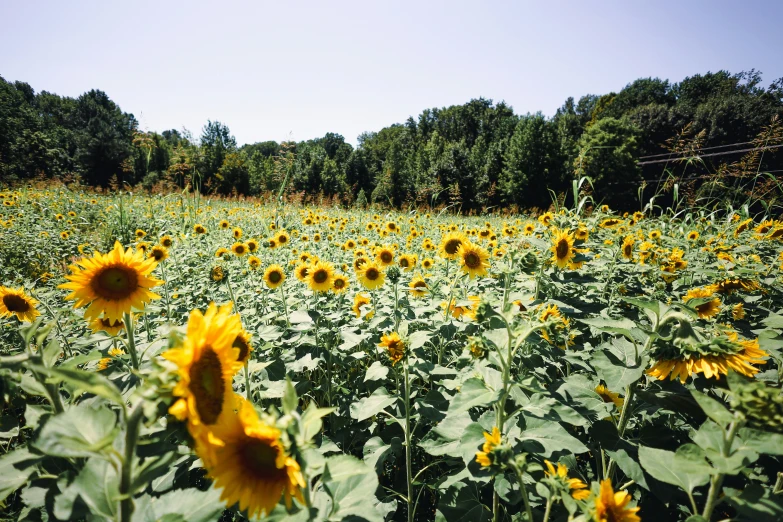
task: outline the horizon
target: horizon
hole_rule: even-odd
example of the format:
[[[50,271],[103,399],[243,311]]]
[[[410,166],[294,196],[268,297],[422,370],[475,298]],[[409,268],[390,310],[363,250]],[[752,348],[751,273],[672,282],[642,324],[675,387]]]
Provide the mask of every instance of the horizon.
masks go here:
[[[293,10],[274,4],[231,3],[225,11],[240,9],[247,16],[213,15],[208,2],[195,2],[185,10],[143,2],[132,7],[84,2],[85,10],[52,3],[5,6],[0,11],[11,29],[0,35],[0,75],[8,81],[26,81],[33,89],[75,98],[92,89],[102,90],[124,111],[138,118],[140,131],[188,130],[198,137],[209,119],[227,125],[239,146],[264,141],[309,140],[334,131],[355,147],[359,136],[416,117],[425,109],[460,105],[478,97],[508,104],[518,114],[541,112],[550,118],[569,97],[616,92],[637,78],[656,77],[676,83],[689,76],[724,70],[734,73],[756,69],[762,73],[765,87],[783,74],[773,50],[783,47],[783,37],[773,27],[783,13],[783,4],[755,2],[756,9],[720,2],[700,1],[683,6],[673,3],[626,6],[614,1],[610,7],[571,14],[560,6],[497,2],[492,8],[505,16],[477,22],[473,4],[437,2],[409,10],[350,2],[337,6],[309,5]],[[142,33],[123,42],[116,35],[131,34],[141,28]],[[594,31],[603,24],[612,25],[612,31]],[[697,14],[702,23],[694,27],[689,20]],[[666,6],[679,6],[674,19]],[[210,34],[210,38],[192,39],[191,34]],[[714,39],[730,30],[733,38]]]

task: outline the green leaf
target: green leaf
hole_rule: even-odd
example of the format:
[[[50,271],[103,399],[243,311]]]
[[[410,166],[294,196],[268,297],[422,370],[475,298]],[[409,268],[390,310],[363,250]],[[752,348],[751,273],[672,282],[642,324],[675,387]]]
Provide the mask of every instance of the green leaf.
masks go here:
[[[28,449],[24,448],[13,451],[0,457],[0,503],[26,483],[28,479],[36,470],[35,464],[42,458],[31,453]]]
[[[119,491],[119,477],[113,466],[105,460],[97,458],[90,458],[74,480],[55,500],[54,512],[58,519],[70,520],[76,496],[80,497],[93,515],[98,515],[113,520],[117,514]]]
[[[373,392],[370,396],[353,403],[350,406],[350,416],[359,421],[367,419],[376,415],[389,406],[397,402],[398,398],[390,395],[386,388],[380,387]]]
[[[421,330],[414,332],[408,337],[409,349],[413,350],[419,348],[423,346],[428,342],[429,342],[434,334],[433,332],[426,330]]]
[[[378,468],[389,458],[390,454],[397,453],[402,451],[402,446],[401,439],[397,437],[392,438],[391,444],[385,444],[381,438],[376,436],[371,438],[364,444],[363,451],[363,459],[366,464],[380,473],[382,470]]]
[[[34,445],[39,450],[48,455],[63,457],[89,457],[101,454],[101,451],[110,446],[119,430],[115,413],[103,406],[94,407],[86,403],[82,403],[48,419],[44,425]]]
[[[75,394],[84,393],[90,393],[104,398],[119,405],[124,405],[125,402],[116,386],[107,378],[95,372],[65,367],[48,368],[40,365],[36,365],[33,369],[48,376],[48,381],[56,383],[61,382],[68,384],[75,390]]]
[[[489,522],[492,518],[492,511],[481,502],[481,493],[478,485],[474,483],[458,482],[447,489],[440,497],[435,517],[435,522]]]
[[[603,344],[604,350],[596,350],[592,355],[591,363],[611,391],[622,391],[629,385],[639,380],[642,376],[646,367],[648,357],[642,357],[641,363],[637,365],[636,353],[634,344],[623,338],[614,338],[609,346]]]
[[[459,446],[461,455],[466,467],[475,460],[476,454],[480,449],[485,440],[484,434],[485,430],[479,423],[475,422],[468,425],[461,434]]]
[[[551,397],[548,397],[540,393],[531,396],[528,403],[522,409],[528,417],[529,416],[552,421],[563,422],[577,426],[585,426],[589,423],[585,418],[572,408]]]
[[[320,432],[322,427],[322,418],[336,410],[336,408],[318,408],[311,402],[308,407],[303,413],[300,420],[300,431],[303,438],[303,442],[308,442]]]
[[[665,483],[677,486],[688,492],[692,492],[694,488],[706,484],[709,480],[714,471],[706,462],[703,450],[694,444],[685,444],[675,452],[646,447],[639,447],[639,456],[642,467],[653,477]]]
[[[425,436],[425,437],[417,444],[429,454],[434,456],[459,454],[460,440],[466,428],[473,422],[470,416],[467,412],[460,412],[458,413],[451,413]]]
[[[761,454],[778,455],[783,455],[783,434],[774,433],[762,431],[750,428],[741,428],[738,433],[743,442],[742,446]]]
[[[327,459],[324,473],[322,477],[324,488],[332,499],[333,503],[329,519],[340,520],[353,515],[364,519],[370,522],[384,522],[378,510],[368,509],[368,500],[374,500],[376,490],[379,484],[375,470],[356,458],[348,455],[338,455]]]
[[[739,513],[742,517],[742,520],[751,520],[755,522],[778,522],[783,519],[783,497],[779,494],[775,495],[771,494],[770,490],[758,484],[750,484],[741,491],[733,490],[729,488],[724,488],[725,498]]]
[[[488,389],[483,380],[476,378],[470,378],[464,382],[458,393],[454,396],[449,407],[449,414],[456,412],[467,411],[471,408],[479,406],[486,406],[497,399],[498,393]]]
[[[290,379],[286,377],[286,382],[284,392],[282,399],[282,409],[284,414],[289,415],[297,410],[298,402],[298,398],[296,390],[293,385]]]
[[[211,522],[219,519],[225,508],[224,503],[220,500],[221,490],[213,488],[203,491],[193,488],[188,489],[171,491],[157,498],[152,497],[140,512],[134,513],[133,522],[157,522],[163,520],[169,520],[179,522]]]
[[[559,451],[568,451],[575,454],[585,453],[589,450],[581,441],[568,433],[559,423],[525,416],[525,428],[521,433],[520,437],[524,451],[541,455],[545,457],[551,457],[552,454]]]
[[[696,401],[708,417],[718,423],[720,426],[725,427],[733,421],[734,421],[734,415],[722,404],[718,401],[697,390],[691,390],[691,393]]]
[[[364,379],[364,382],[370,381],[381,380],[385,380],[389,373],[389,368],[385,366],[379,361],[375,361],[366,371]]]

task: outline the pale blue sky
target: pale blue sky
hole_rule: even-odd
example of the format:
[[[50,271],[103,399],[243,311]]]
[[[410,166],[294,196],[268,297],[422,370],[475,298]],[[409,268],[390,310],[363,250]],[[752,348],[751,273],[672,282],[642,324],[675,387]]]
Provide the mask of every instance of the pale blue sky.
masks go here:
[[[783,75],[782,0],[754,1],[653,1],[559,2],[546,0],[509,2],[421,1],[242,2],[220,1],[21,1],[0,1],[0,74],[7,80],[24,80],[35,88],[73,97],[93,88],[104,90],[123,110],[134,113],[146,131],[186,127],[197,135],[208,118],[226,123],[240,144],[271,139],[311,139],[332,130],[354,144],[359,133],[380,128],[419,114],[423,108],[460,104],[480,96],[508,102],[519,113],[539,111],[551,116],[567,97],[616,91],[637,77],[655,76],[677,81],[690,74],[725,69],[735,72],[752,68],[763,71],[765,84]]]

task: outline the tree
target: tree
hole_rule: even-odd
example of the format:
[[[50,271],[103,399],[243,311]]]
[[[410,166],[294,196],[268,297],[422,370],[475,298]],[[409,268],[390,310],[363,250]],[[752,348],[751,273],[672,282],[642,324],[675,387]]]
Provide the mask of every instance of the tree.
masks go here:
[[[199,169],[203,182],[203,186],[209,186],[223,165],[227,155],[230,153],[235,152],[237,147],[235,138],[231,135],[228,127],[220,122],[208,120],[208,124],[203,127],[200,146],[202,158],[199,165]]]
[[[634,199],[641,179],[641,171],[636,164],[639,142],[639,131],[629,120],[607,117],[599,120],[585,131],[579,141],[580,156],[575,167],[592,179],[598,198],[611,198],[610,204],[619,207],[628,206],[627,202]]]
[[[548,189],[558,192],[563,190],[563,166],[560,157],[560,149],[555,125],[541,114],[523,116],[517,125],[505,155],[505,166],[500,177],[500,190],[505,204],[514,204],[524,207],[548,207],[550,200]]]

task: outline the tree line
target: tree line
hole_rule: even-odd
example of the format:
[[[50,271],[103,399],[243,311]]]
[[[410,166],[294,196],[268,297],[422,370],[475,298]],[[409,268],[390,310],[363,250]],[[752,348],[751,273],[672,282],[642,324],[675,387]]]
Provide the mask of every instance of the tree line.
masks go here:
[[[95,186],[191,187],[205,192],[256,196],[284,190],[312,198],[327,197],[348,204],[448,206],[465,213],[498,207],[548,207],[552,200],[570,193],[573,181],[588,175],[598,197],[621,205],[636,199],[639,188],[651,180],[722,178],[721,190],[745,190],[742,182],[731,185],[724,178],[751,178],[753,173],[783,170],[775,144],[783,143],[783,131],[778,119],[783,113],[783,77],[763,88],[761,74],[753,70],[735,74],[725,71],[689,76],[677,84],[656,78],[637,79],[616,93],[568,98],[551,118],[540,113],[516,114],[508,104],[481,98],[450,107],[426,109],[417,117],[359,136],[356,148],[335,132],[308,141],[269,141],[239,146],[226,124],[209,120],[198,137],[184,131],[142,132],[134,116],[124,111],[103,92],[95,89],[74,98],[36,91],[25,82],[0,80],[0,179],[9,184],[31,178],[73,179]],[[696,157],[697,161],[670,161],[672,157]],[[733,151],[751,149],[744,155]],[[719,151],[707,156],[705,150]]]

